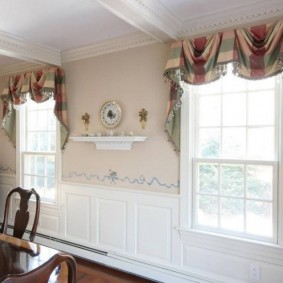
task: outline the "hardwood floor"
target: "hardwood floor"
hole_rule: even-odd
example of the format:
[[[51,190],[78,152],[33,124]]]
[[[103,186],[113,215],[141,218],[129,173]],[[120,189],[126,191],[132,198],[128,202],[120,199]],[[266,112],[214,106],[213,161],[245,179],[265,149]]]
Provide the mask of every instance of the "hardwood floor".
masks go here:
[[[77,267],[77,278],[76,283],[151,283],[157,281],[153,281],[131,274],[127,273],[93,262],[88,261],[84,259],[76,257]],[[48,283],[63,283],[67,282],[66,279],[67,276],[66,271],[63,267],[58,277],[53,274]]]

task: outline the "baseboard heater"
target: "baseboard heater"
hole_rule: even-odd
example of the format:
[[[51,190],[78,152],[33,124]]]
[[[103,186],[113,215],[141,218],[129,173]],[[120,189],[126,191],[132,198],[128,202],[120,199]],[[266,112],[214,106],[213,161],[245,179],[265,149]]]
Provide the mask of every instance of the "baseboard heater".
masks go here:
[[[45,235],[45,234],[36,233],[36,236],[59,243],[74,247],[83,250],[91,252],[102,255],[107,256],[108,252],[107,252],[93,248],[86,246],[78,244],[68,241],[58,238]]]
[[[36,233],[37,238],[38,237],[52,241],[70,246],[83,250],[106,256],[108,255],[108,252],[86,246],[78,244],[58,238],[54,237],[39,233]],[[8,225],[8,229],[13,229],[13,227],[12,225]],[[30,234],[30,230],[26,230],[26,234]],[[2,226],[2,223],[1,224]]]

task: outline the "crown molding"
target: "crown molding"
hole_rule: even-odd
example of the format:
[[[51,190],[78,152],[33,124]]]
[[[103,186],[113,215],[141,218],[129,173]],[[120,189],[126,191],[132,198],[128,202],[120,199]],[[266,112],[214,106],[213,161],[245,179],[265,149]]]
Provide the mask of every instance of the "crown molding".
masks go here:
[[[182,29],[179,30],[177,35],[179,39],[187,37],[191,37],[206,34],[213,32],[225,30],[229,28],[234,28],[254,25],[282,19],[283,11],[283,1],[268,1],[270,2],[263,1],[262,3],[258,3],[255,10],[255,7],[249,4],[242,6],[238,9],[229,9],[231,8],[224,9],[213,14],[208,15],[204,18],[199,18],[195,17],[194,19],[184,22]]]
[[[92,45],[80,48],[70,50],[62,52],[62,63],[88,58],[110,53],[128,49],[151,44],[158,42],[158,41],[152,38],[145,34],[141,33],[136,33],[129,36],[121,37],[101,43],[99,43]]]
[[[0,54],[27,61],[22,63],[4,66],[1,66],[0,75],[4,75],[22,72],[27,70],[36,69],[43,66],[50,65],[61,66],[62,61],[64,63],[119,51],[160,42],[164,42],[186,38],[200,36],[214,32],[235,28],[242,26],[249,26],[282,19],[283,11],[283,0],[259,0],[249,1],[243,6],[236,3],[226,6],[216,12],[200,16],[196,15],[192,18],[182,21],[168,9],[163,5],[161,1],[143,0],[95,0],[110,12],[139,30],[138,32],[122,37],[117,38],[70,50],[60,51],[49,47],[29,42],[13,36],[4,32],[0,32]]]
[[[43,64],[39,64],[28,62],[21,62],[19,63],[11,64],[3,66],[1,66],[0,71],[0,76],[4,76],[21,73],[33,70],[41,69],[47,66]]]
[[[61,56],[60,51],[49,47],[37,44],[32,43],[3,32],[0,32],[0,54],[11,57],[32,62],[48,64],[52,65],[61,66]]]

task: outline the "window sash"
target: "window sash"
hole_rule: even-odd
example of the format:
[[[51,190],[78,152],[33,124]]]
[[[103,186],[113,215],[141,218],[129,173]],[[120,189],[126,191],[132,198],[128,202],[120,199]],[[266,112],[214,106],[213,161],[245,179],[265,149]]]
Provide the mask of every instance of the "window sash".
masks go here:
[[[278,214],[282,212],[282,195],[279,186],[279,181],[281,182],[281,175],[277,172],[282,171],[281,161],[282,155],[281,149],[282,117],[280,112],[281,108],[282,76],[278,76],[275,81],[274,112],[274,143],[274,158],[271,157],[269,160],[250,160],[246,155],[242,158],[234,159],[228,157],[218,158],[204,158],[196,154],[199,152],[198,137],[199,133],[198,108],[198,96],[193,86],[186,86],[186,94],[182,98],[182,114],[181,123],[182,127],[181,136],[181,177],[181,186],[180,190],[181,196],[181,226],[190,228],[196,231],[203,232],[215,232],[215,235],[224,235],[235,236],[244,239],[254,239],[264,242],[281,243],[282,233],[282,226],[277,220],[282,218]],[[268,165],[273,167],[273,194],[274,198],[272,202],[272,213],[273,217],[272,222],[272,227],[273,237],[265,237],[257,235],[251,235],[247,233],[240,233],[228,230],[211,229],[211,227],[205,227],[197,224],[196,219],[196,189],[195,185],[196,179],[196,164],[199,162],[213,162],[227,164],[237,164]],[[255,89],[251,89],[251,83],[247,82],[249,88],[245,90],[246,96],[250,93],[254,93]],[[253,127],[260,129],[261,125],[249,125],[245,124],[246,130]],[[221,87],[220,92],[215,95],[227,95],[223,93]],[[223,123],[220,124],[224,129]],[[268,91],[271,89],[269,86]],[[187,172],[191,172],[189,175]]]
[[[53,100],[49,100],[43,103],[37,103],[31,102],[31,104],[20,108],[20,113],[21,119],[19,124],[21,128],[20,143],[20,173],[21,171],[20,182],[23,187],[34,187],[40,195],[42,200],[51,203],[56,203],[58,193],[57,190],[57,179],[58,175],[57,170],[57,149],[59,145],[58,138],[58,126],[55,119],[53,122],[48,119],[44,119],[44,128],[42,129],[41,124],[42,120],[38,118],[38,112],[43,111],[45,116],[53,115],[54,102]],[[37,121],[30,127],[28,126],[29,116],[30,113],[35,113]],[[32,147],[28,141],[28,136],[35,133],[35,138],[31,141],[34,141],[36,146]],[[41,133],[47,133],[43,135],[43,137]],[[46,139],[42,138],[46,135]],[[40,167],[41,171],[37,171]],[[53,142],[50,141],[55,138]]]
[[[45,201],[51,202],[55,201],[57,195],[56,186],[56,153],[42,152],[22,152],[22,162],[23,166],[22,175],[23,182],[25,187],[31,187],[35,188],[40,195],[41,199]],[[51,164],[52,169],[47,169]],[[52,161],[48,163],[48,159]],[[53,167],[54,163],[54,169]]]
[[[192,228],[200,230],[219,233],[229,235],[240,236],[240,237],[258,240],[262,240],[268,242],[277,243],[277,217],[278,211],[277,206],[278,198],[277,194],[278,178],[278,169],[279,165],[277,161],[242,160],[222,159],[194,158],[193,161],[193,181],[192,185],[193,187],[192,202],[193,211]],[[272,236],[256,235],[248,232],[247,225],[247,203],[250,201],[269,203],[272,205]],[[247,167],[252,165],[261,166],[270,166],[272,169],[272,199],[256,198],[247,196],[247,182],[246,177],[247,171]],[[245,167],[244,176],[244,194],[241,196],[234,196],[221,193],[221,175],[220,171],[222,165],[241,165]],[[238,231],[221,227],[221,198],[242,200],[244,204],[243,217],[243,227],[242,231]],[[217,192],[213,193],[203,193],[196,190],[199,186],[198,181],[198,164],[216,164],[218,172],[217,179]],[[198,208],[199,204],[198,199],[199,196],[209,196],[217,199],[217,225],[213,226],[203,225],[198,222]]]

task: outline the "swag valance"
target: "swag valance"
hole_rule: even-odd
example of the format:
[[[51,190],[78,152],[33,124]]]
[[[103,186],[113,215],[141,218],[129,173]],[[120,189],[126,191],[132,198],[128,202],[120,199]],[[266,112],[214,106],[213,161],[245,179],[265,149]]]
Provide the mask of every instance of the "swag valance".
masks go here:
[[[166,123],[166,129],[177,150],[179,150],[180,142],[180,98],[183,92],[182,87],[183,83],[198,85],[208,83],[216,80],[226,74],[226,67],[227,63],[233,62],[233,70],[234,74],[247,79],[260,79],[275,75],[283,71],[283,20],[278,22],[249,28],[241,28],[230,31],[222,32],[209,36],[193,39],[185,39],[173,43],[166,66],[164,74],[171,82],[170,97],[168,109],[168,115]]]
[[[16,146],[16,116],[15,107],[25,103],[29,94],[31,99],[37,103],[43,102],[53,97],[55,101],[54,113],[60,123],[61,141],[61,148],[63,149],[67,140],[69,133],[67,117],[67,105],[65,83],[65,77],[63,69],[54,67],[43,70],[30,72],[8,77],[1,95],[1,98],[3,102],[3,118],[2,125],[11,142]]]

